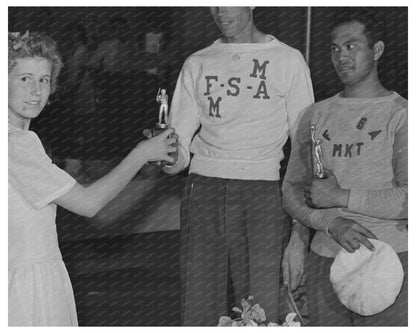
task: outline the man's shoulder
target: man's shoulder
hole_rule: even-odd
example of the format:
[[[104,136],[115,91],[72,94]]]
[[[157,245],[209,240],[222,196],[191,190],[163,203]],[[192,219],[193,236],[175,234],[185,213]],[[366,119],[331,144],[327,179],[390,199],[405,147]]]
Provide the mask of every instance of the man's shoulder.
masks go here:
[[[336,95],[329,97],[320,101],[318,101],[314,103],[311,105],[311,109],[314,111],[318,111],[322,109],[325,109],[328,105],[333,103],[335,99],[337,99],[339,95],[338,92]]]
[[[399,108],[407,112],[408,108],[408,100],[403,97],[397,93],[395,91],[394,96],[393,103]]]
[[[269,40],[270,45],[274,47],[279,48],[288,52],[296,53],[300,53],[301,52],[297,49],[283,42],[274,36],[272,35],[266,35],[266,39],[267,37],[270,41]]]
[[[212,55],[216,54],[216,53],[213,49],[212,45],[210,45],[193,53],[186,58],[184,64],[184,65],[191,66],[194,64],[200,63],[203,60],[208,58]]]
[[[281,41],[272,35],[266,35],[271,39],[270,44],[270,46],[274,49],[272,50],[277,50],[280,54],[284,54],[288,56],[288,59],[294,60],[298,60],[300,59],[304,62],[304,58],[301,52],[297,49]]]

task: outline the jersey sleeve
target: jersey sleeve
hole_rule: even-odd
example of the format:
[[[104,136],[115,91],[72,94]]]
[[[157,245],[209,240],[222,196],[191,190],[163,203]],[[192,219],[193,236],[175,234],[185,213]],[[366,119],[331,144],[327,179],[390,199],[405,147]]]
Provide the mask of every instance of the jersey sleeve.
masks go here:
[[[9,134],[8,154],[8,170],[9,182],[26,201],[36,209],[42,208],[61,196],[70,190],[75,185],[76,181],[67,173],[55,165],[47,155],[39,139],[35,133],[28,131],[20,133],[13,133]]]
[[[168,173],[176,173],[186,168],[190,161],[190,146],[194,135],[200,125],[199,106],[198,98],[196,88],[194,85],[195,80],[193,76],[197,74],[192,68],[191,62],[188,59],[185,63],[178,78],[174,94],[171,105],[170,120],[170,127],[174,128],[175,132],[178,136],[178,160],[175,165],[164,169]]]
[[[304,195],[304,188],[308,182],[313,177],[311,145],[309,131],[310,120],[312,112],[312,108],[308,106],[299,117],[296,134],[292,139],[292,147],[288,165],[282,188],[283,196],[283,207],[294,219],[311,228],[322,231],[326,231],[327,227],[332,220],[339,216],[337,212],[331,209],[312,209],[306,205]]]
[[[310,76],[310,71],[303,57],[298,50],[296,52],[296,56],[293,58],[297,61],[292,61],[289,71],[290,76],[287,78],[289,85],[288,93],[286,97],[286,105],[289,127],[290,136],[293,140],[296,132],[296,126],[299,122],[298,119],[302,111],[307,107],[314,103],[314,98],[312,84]]]
[[[408,129],[407,110],[402,110],[400,118],[394,129],[394,138],[392,164],[394,174],[394,178],[392,188],[383,190],[365,190],[351,189],[348,205],[348,209],[354,212],[373,217],[389,219],[407,219],[408,215]]]

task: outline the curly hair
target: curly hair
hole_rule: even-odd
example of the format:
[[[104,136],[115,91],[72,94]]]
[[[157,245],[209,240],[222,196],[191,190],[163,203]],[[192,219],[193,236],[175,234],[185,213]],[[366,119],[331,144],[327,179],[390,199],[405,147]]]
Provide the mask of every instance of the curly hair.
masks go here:
[[[64,65],[60,54],[57,47],[57,44],[54,40],[43,33],[37,32],[33,32],[29,33],[28,30],[23,36],[18,33],[8,33],[8,73],[16,66],[18,58],[19,59],[39,57],[47,60],[52,64],[51,77],[51,93],[55,92],[57,87],[57,82],[59,74]]]

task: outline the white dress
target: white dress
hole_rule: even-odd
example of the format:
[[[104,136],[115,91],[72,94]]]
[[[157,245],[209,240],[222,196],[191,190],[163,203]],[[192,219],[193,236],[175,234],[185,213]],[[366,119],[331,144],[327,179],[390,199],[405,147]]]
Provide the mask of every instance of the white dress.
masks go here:
[[[9,150],[8,158],[8,251],[8,312],[9,326],[77,326],[77,319],[73,292],[70,280],[59,249],[55,222],[56,214],[56,205],[51,202],[61,196],[72,188],[76,183],[73,178],[53,164],[45,152],[37,135],[33,132],[16,128],[9,124],[8,146]]]

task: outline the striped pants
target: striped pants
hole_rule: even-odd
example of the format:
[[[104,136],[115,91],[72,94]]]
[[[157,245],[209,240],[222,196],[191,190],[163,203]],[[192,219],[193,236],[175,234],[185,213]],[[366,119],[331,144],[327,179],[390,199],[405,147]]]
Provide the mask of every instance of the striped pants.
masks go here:
[[[232,307],[237,306],[241,307],[241,299],[250,295],[254,296],[254,302],[259,304],[265,311],[267,320],[276,322],[278,318],[278,297],[281,277],[280,265],[284,249],[290,237],[290,220],[282,208],[280,182],[276,181],[235,180],[205,177],[191,174],[188,178],[184,191],[181,212],[180,268],[181,272],[181,314],[182,326],[216,326],[220,316],[232,314]]]

